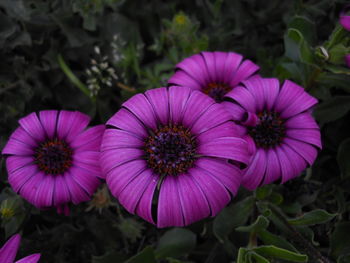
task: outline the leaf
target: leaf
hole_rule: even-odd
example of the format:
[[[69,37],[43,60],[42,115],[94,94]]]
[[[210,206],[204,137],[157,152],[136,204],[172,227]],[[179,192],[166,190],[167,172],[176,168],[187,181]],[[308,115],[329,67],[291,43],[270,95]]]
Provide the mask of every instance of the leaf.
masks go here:
[[[285,249],[279,248],[275,246],[262,246],[252,249],[252,250],[261,255],[266,257],[270,257],[279,259],[288,260],[292,262],[307,262],[308,258],[306,255],[296,253]]]
[[[330,243],[331,255],[335,258],[339,257],[342,255],[346,255],[350,253],[350,240],[349,236],[350,230],[350,222],[338,222],[335,226],[335,228],[330,238]]]
[[[315,118],[320,122],[321,126],[329,122],[334,121],[341,118],[345,115],[347,114],[350,109],[350,97],[348,96],[335,96],[327,101],[320,104],[315,108],[314,113]]]
[[[124,256],[119,253],[115,251],[108,251],[108,252],[101,256],[92,256],[92,263],[119,263],[124,262],[125,258],[125,256]]]
[[[262,229],[257,232],[258,237],[262,240],[265,245],[272,245],[280,247],[291,251],[298,252],[296,248],[291,244],[283,237],[281,237],[270,232],[264,229]]]
[[[260,187],[256,189],[254,193],[257,199],[259,200],[263,200],[270,196],[270,193],[271,195],[273,189],[271,188],[274,186],[270,185],[267,185]]]
[[[300,31],[296,29],[290,28],[292,29],[288,29],[287,33],[284,37],[285,49],[285,54],[286,56],[294,61],[299,61],[303,62],[307,64],[314,64],[314,60],[312,51],[308,44],[305,40],[304,37]]]
[[[337,155],[337,161],[341,171],[341,175],[343,178],[348,177],[350,176],[350,161],[349,163],[350,155],[350,138],[345,139],[347,140],[342,141],[342,142],[339,147]]]
[[[349,54],[350,52],[349,48],[344,46],[345,45],[341,43],[334,46],[330,49],[328,50],[329,58],[328,62],[335,64],[345,64],[345,55]]]
[[[316,32],[315,23],[307,18],[302,16],[298,16],[298,15],[294,17],[288,25],[288,28],[292,28],[298,30],[304,36],[306,41],[311,44],[313,44],[314,43],[316,38],[315,33]]]
[[[218,240],[223,243],[227,236],[232,232],[234,228],[242,225],[246,222],[251,213],[254,206],[254,197],[250,196],[245,199],[230,206],[223,209],[221,213],[215,218],[213,225],[213,231]]]
[[[182,228],[175,228],[168,231],[160,238],[156,251],[156,257],[158,258],[175,257],[183,255],[188,253],[195,247],[196,243],[196,235],[189,230]]]
[[[342,42],[345,37],[347,36],[348,32],[339,24],[338,24],[333,31],[325,45],[326,49],[330,49],[331,48],[335,45]]]
[[[148,246],[149,247],[144,248],[141,252],[124,262],[126,263],[157,263],[155,256],[154,251],[152,247]]]
[[[265,217],[261,215],[259,215],[255,222],[252,224],[248,226],[241,226],[236,228],[235,230],[239,232],[257,232],[259,231],[267,228],[269,224],[269,220]]]
[[[267,259],[260,255],[252,251],[251,251],[246,255],[248,255],[250,262],[259,263],[269,263],[271,262],[267,260]],[[254,261],[251,260],[254,258]]]
[[[315,209],[314,211],[308,212],[297,218],[292,219],[288,219],[288,223],[290,223],[292,225],[310,225],[321,224],[327,222],[335,217],[338,214],[331,214],[324,210],[320,209]]]

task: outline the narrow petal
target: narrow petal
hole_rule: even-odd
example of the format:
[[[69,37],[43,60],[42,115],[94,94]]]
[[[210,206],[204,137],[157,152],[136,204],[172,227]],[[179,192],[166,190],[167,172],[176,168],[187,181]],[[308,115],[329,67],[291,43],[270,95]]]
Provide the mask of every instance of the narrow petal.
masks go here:
[[[170,118],[172,123],[177,124],[181,122],[183,117],[183,113],[186,108],[186,105],[191,92],[190,88],[184,87],[170,87],[169,90],[169,102]]]
[[[264,95],[267,109],[270,110],[274,107],[276,99],[277,99],[280,89],[280,87],[279,80],[274,78],[265,78],[263,79],[264,91]]]
[[[115,149],[102,152],[100,156],[100,163],[103,174],[107,174],[111,169],[129,161],[141,158],[144,154],[144,151],[139,149],[127,148],[122,148],[118,149]]]
[[[126,186],[120,193],[118,197],[119,202],[125,207],[127,211],[133,214],[135,213],[136,206],[137,206],[140,201],[140,199],[144,193],[147,187],[151,184],[156,184],[158,177],[159,176],[154,175],[151,169],[146,169],[131,181]]]
[[[169,118],[169,101],[167,88],[157,88],[159,89],[154,89],[146,91],[145,95],[153,107],[153,109],[157,117],[158,121],[164,125],[168,124]]]
[[[9,174],[17,170],[18,169],[33,163],[34,161],[34,157],[30,156],[8,156],[6,159],[6,166],[8,173]]]
[[[139,93],[131,98],[121,105],[126,108],[131,112],[143,123],[148,127],[152,128],[154,131],[157,127],[157,123],[155,114],[152,106],[144,94]]]
[[[233,102],[224,101],[220,103],[222,104],[229,113],[230,114],[232,119],[236,121],[241,121],[246,111],[246,110],[239,105]]]
[[[54,137],[56,133],[56,128],[58,111],[56,110],[43,110],[45,111],[40,111],[39,114],[40,121],[45,131],[48,138],[54,138]]]
[[[20,260],[15,262],[16,263],[37,263],[40,259],[41,255],[39,254],[33,254],[31,255],[26,257]]]
[[[0,250],[0,259],[2,260],[1,263],[13,263],[15,259],[18,249],[20,245],[21,237],[19,234],[15,234],[17,235],[13,235],[4,245]]]
[[[240,83],[242,81],[246,79],[252,75],[257,71],[259,70],[259,66],[258,66],[251,61],[249,60],[245,60],[239,67],[235,74],[234,75],[231,81],[230,86],[234,87]]]
[[[166,176],[162,182],[159,195],[157,217],[157,227],[161,228],[165,227],[174,226],[184,226],[184,218],[178,191],[177,177],[171,176]]]
[[[247,111],[255,113],[256,111],[256,103],[255,99],[251,93],[245,88],[241,86],[237,86],[239,87],[236,87],[231,91],[225,95],[225,96],[234,100],[239,104]]]
[[[317,104],[317,99],[316,99],[308,94],[308,93],[305,92],[301,94],[301,95],[294,99],[294,101],[287,107],[283,110],[280,115],[281,117],[286,119],[296,115],[305,111],[309,109],[316,104]]]
[[[203,52],[199,53],[201,54],[205,62],[206,68],[209,75],[209,82],[216,83],[221,81],[218,79],[217,72],[215,66],[215,61],[214,52]]]
[[[305,92],[303,88],[300,86],[291,81],[287,80],[284,83],[278,96],[276,99],[274,108],[276,112],[281,112],[297,99],[301,94]]]
[[[34,112],[21,119],[20,118],[19,123],[24,130],[37,141],[40,142],[44,140],[45,138],[45,132],[36,113]]]
[[[238,138],[230,137],[221,137],[201,145],[199,145],[198,149],[198,153],[205,156],[218,157],[222,158],[229,159],[247,164],[249,163],[250,157],[248,153],[248,146],[246,141],[242,139]]]
[[[15,192],[18,192],[25,183],[33,176],[37,173],[38,173],[38,170],[37,165],[35,165],[31,164],[31,165],[24,166],[18,169],[17,169],[13,172],[9,172],[8,176],[8,180],[11,186]]]
[[[148,135],[146,128],[142,125],[142,123],[138,120],[134,114],[127,110],[122,108],[107,121],[107,125],[110,125],[120,129],[128,131],[143,138],[147,137]]]
[[[176,65],[176,68],[182,70],[187,74],[194,80],[202,87],[204,87],[209,81],[209,74],[208,74],[205,62],[203,59],[202,54],[197,54],[185,59]]]
[[[304,142],[298,141],[293,139],[285,138],[283,142],[284,143],[288,145],[291,148],[297,153],[301,155],[308,163],[310,165],[312,165],[316,158],[318,153],[318,150],[313,146],[307,143],[302,143]]]
[[[242,55],[232,52],[228,52],[228,54],[226,58],[225,65],[224,74],[223,83],[231,83],[239,66],[240,65],[243,58]]]
[[[213,104],[216,102],[213,100],[208,96],[200,92],[196,91],[193,91],[195,92],[192,92],[188,100],[186,105],[186,109],[184,109],[183,119],[182,122],[185,127],[191,127],[192,125],[200,116],[202,114]]]
[[[186,174],[181,174],[176,178],[179,194],[181,204],[184,217],[185,226],[209,216],[210,214],[210,210],[208,202],[205,196],[195,180],[190,175]]]
[[[204,170],[198,167],[194,167],[188,171],[189,175],[195,180],[199,187],[205,195],[210,207],[211,215],[212,217],[216,215],[227,205],[230,200],[230,195],[224,186],[214,177],[208,173]]]
[[[41,208],[43,207],[47,207],[52,206],[53,202],[53,195],[54,191],[55,181],[53,177],[54,175],[48,175],[46,174],[42,179],[41,183],[38,186],[37,193],[36,191],[35,204],[36,206]]]
[[[72,112],[73,111],[67,111],[63,110],[59,112],[59,114],[57,124],[57,135],[59,139],[63,139],[70,143],[75,137],[78,134],[87,126],[90,120],[90,117],[80,112],[76,111]]]
[[[102,136],[105,130],[105,125],[99,125],[92,127],[81,133],[77,136],[74,139],[70,144],[71,147],[76,150],[81,151],[99,151],[102,139]]]
[[[140,148],[144,145],[144,141],[134,134],[123,130],[113,129],[107,129],[104,134],[101,146],[101,151],[104,151],[112,149],[123,148]]]
[[[229,53],[225,52],[221,52],[215,51],[217,52],[212,52],[214,53],[215,67],[217,79],[217,81],[224,83],[223,82],[225,78],[225,66],[227,57]]]
[[[286,128],[291,129],[319,129],[319,127],[316,122],[308,111],[305,113],[299,114],[287,120],[284,125],[285,125]]]
[[[258,75],[256,75],[252,77],[243,81],[243,83],[245,86],[250,92],[254,97],[255,99],[256,110],[260,112],[261,111],[262,111],[265,106],[266,103],[265,98],[265,91],[264,80]]]
[[[63,204],[68,203],[71,199],[69,190],[63,175],[56,175],[55,178],[54,198],[53,200],[55,206],[59,206]]]
[[[282,177],[281,171],[279,158],[278,158],[274,149],[268,149],[266,152],[266,170],[264,179],[262,185],[270,184],[276,181]]]
[[[158,183],[159,176],[153,176],[152,180],[151,180],[143,194],[137,206],[136,210],[136,214],[140,216],[140,217],[153,224],[155,224],[152,214],[152,203],[154,195],[155,190]]]
[[[2,154],[10,154],[22,156],[31,156],[35,154],[33,147],[29,145],[14,139],[10,138],[5,146],[2,151]]]
[[[240,137],[239,132],[236,125],[233,122],[229,121],[210,129],[202,133],[198,136],[196,137],[198,141],[199,146],[200,145],[220,137]]]
[[[231,118],[230,114],[226,111],[224,107],[219,104],[212,104],[192,125],[190,128],[192,133],[195,134],[199,134],[219,125],[231,120]]]
[[[36,202],[36,196],[41,183],[45,178],[47,175],[40,171],[38,172],[26,181],[26,182],[21,188],[19,191],[20,195],[25,199],[32,204],[33,204],[38,207],[38,205]]]
[[[195,90],[200,90],[201,88],[201,86],[199,82],[192,78],[189,74],[184,71],[180,70],[177,70],[173,76],[172,75],[168,81],[169,86],[170,85],[176,85],[182,87],[186,87]]]
[[[240,169],[224,160],[213,158],[201,158],[196,161],[196,166],[201,168],[209,174],[214,177],[224,185],[232,194],[236,194],[241,182],[242,178],[242,173]]]
[[[267,163],[266,162],[266,154],[264,149],[260,148],[258,148],[251,162],[244,172],[243,176],[242,185],[249,190],[253,190],[257,188],[259,186],[263,179],[265,175],[266,167]]]
[[[342,14],[340,17],[339,23],[347,30],[350,31],[350,16],[345,14]]]
[[[74,204],[78,204],[82,202],[90,200],[91,198],[87,193],[72,177],[72,176],[69,171],[68,172],[64,174],[63,179],[65,180],[65,184],[66,184],[69,190],[70,194],[71,200],[73,203]]]
[[[293,139],[307,143],[312,144],[320,148],[321,149],[322,148],[321,137],[320,131],[317,129],[287,129],[286,132],[286,136]]]
[[[30,146],[34,148],[38,146],[38,143],[20,126],[11,134],[10,139],[14,139]]]
[[[100,153],[95,151],[78,151],[80,152],[75,152],[73,156],[73,163],[75,162],[79,162],[94,165],[98,165],[100,157]]]
[[[113,195],[113,196],[118,197],[121,191],[137,176],[147,168],[146,166],[146,162],[143,160],[135,160],[128,162],[116,167],[109,172],[106,177],[106,179],[108,187]]]
[[[83,188],[89,195],[92,195],[95,191],[99,185],[100,183],[99,179],[94,175],[83,169],[77,166],[72,166],[69,171],[71,176],[79,186]]]

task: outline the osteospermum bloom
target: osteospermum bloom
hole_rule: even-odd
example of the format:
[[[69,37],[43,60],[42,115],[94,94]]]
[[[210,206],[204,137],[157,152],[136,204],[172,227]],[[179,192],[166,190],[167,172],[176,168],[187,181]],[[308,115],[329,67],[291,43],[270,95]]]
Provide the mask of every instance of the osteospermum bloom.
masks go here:
[[[21,238],[20,234],[16,234],[11,237],[3,246],[0,250],[0,262],[3,263],[14,263],[15,258],[20,244]],[[41,255],[37,253],[38,254],[33,254],[15,262],[16,263],[35,263],[39,261]]]
[[[250,60],[243,60],[242,55],[232,52],[201,52],[185,59],[176,65],[176,73],[169,79],[168,83],[171,85],[175,85],[189,87],[195,90],[199,90],[216,100],[216,102],[222,102],[225,95],[237,86],[242,81],[246,79],[256,72],[260,68]]]
[[[279,180],[283,183],[299,175],[307,166],[312,164],[317,156],[318,152],[321,147],[320,131],[317,124],[313,118],[310,109],[318,102],[315,98],[306,93],[302,87],[288,80],[287,79],[281,87],[277,79],[263,79],[259,76],[255,76],[248,80],[243,82],[243,85],[236,88],[225,96],[232,100],[231,102],[226,102],[226,108],[232,115],[235,120],[241,122],[242,129],[253,153],[250,163],[244,172],[242,183],[246,188],[252,190],[260,186]]]
[[[79,112],[48,110],[37,113],[32,113],[18,121],[20,125],[12,134],[2,152],[7,156],[6,165],[8,173],[8,180],[13,189],[29,202],[40,208],[55,206],[58,212],[68,213],[67,203],[72,202],[76,204],[89,199],[100,183],[99,152],[100,145],[105,125],[99,125],[85,130],[90,120],[88,116]]]
[[[350,8],[350,5],[347,5],[342,11],[340,14],[340,18],[339,22],[346,30],[350,31],[350,14],[349,16],[348,12]]]
[[[246,164],[249,159],[248,150],[246,141],[238,137],[237,126],[231,121],[231,117],[224,108],[209,97],[199,92],[186,87],[169,87],[150,90],[145,93],[136,95],[123,104],[122,108],[107,122],[107,128],[104,134],[101,147],[101,168],[106,177],[107,184],[112,193],[130,213],[135,213],[146,220],[160,227],[187,225],[208,216],[214,216],[230,201],[230,193],[235,194],[240,184],[241,178],[241,171],[238,166],[241,163]]]

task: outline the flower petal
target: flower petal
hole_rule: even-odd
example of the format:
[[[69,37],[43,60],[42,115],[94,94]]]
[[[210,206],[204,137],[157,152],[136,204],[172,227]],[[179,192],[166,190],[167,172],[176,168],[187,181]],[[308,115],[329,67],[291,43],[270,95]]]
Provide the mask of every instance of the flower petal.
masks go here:
[[[232,119],[236,121],[240,121],[242,120],[244,115],[246,111],[245,109],[244,109],[239,105],[233,102],[232,102],[225,101],[221,102],[221,106],[222,104],[231,116]]]
[[[8,173],[9,174],[17,170],[18,169],[33,163],[34,161],[34,157],[30,156],[8,156],[6,159],[6,166]]]
[[[229,159],[247,164],[249,163],[250,157],[248,153],[248,146],[246,141],[240,138],[230,137],[221,137],[201,145],[199,145],[198,149],[198,153],[205,156],[218,157],[222,158]]]
[[[217,52],[213,52],[214,56],[215,64],[215,68],[216,72],[217,80],[218,81],[223,83],[223,81],[225,77],[225,66],[227,57],[229,53],[227,52],[223,52],[215,51]]]
[[[190,57],[185,59],[176,65],[176,68],[182,70],[187,74],[194,80],[202,87],[206,86],[209,81],[209,75],[207,69],[206,64],[203,57],[201,52],[201,54],[196,54]]]
[[[284,143],[286,144],[296,152],[300,155],[307,161],[309,165],[312,165],[316,158],[318,153],[317,149],[313,146],[307,143],[302,143],[304,142],[298,141],[293,139],[285,138],[283,142]]]
[[[286,136],[293,139],[307,143],[312,144],[320,148],[321,149],[322,148],[321,137],[320,131],[317,129],[287,129],[286,132]]]
[[[227,160],[223,160],[214,158],[199,158],[196,162],[196,166],[201,168],[209,174],[214,177],[224,185],[232,194],[236,194],[241,182],[242,178],[242,173],[238,167],[227,162]]]
[[[18,249],[20,245],[21,237],[19,234],[15,234],[8,240],[0,250],[0,259],[2,260],[1,263],[13,263],[15,259]]]
[[[24,117],[19,120],[19,123],[24,130],[31,136],[36,140],[39,142],[43,141],[45,138],[45,132],[36,113],[34,112]]]
[[[255,113],[256,111],[256,103],[255,99],[251,93],[245,88],[241,86],[237,86],[239,87],[236,87],[231,91],[225,95],[225,96],[234,100],[239,104],[246,110],[250,112]]]
[[[317,104],[317,99],[309,95],[308,93],[304,92],[299,96],[294,99],[281,113],[280,115],[281,117],[286,119],[303,112],[309,109],[316,104]]]
[[[278,96],[280,89],[280,87],[279,80],[274,78],[265,78],[263,79],[264,91],[264,95],[266,104],[266,108],[270,111],[274,106],[276,100]]]
[[[122,108],[107,121],[107,125],[110,125],[118,128],[124,130],[128,131],[134,134],[143,138],[147,137],[148,135],[147,130],[137,118],[134,114],[127,110]]]
[[[168,80],[168,85],[177,85],[181,87],[186,87],[190,88],[194,90],[200,90],[201,88],[201,86],[199,82],[194,79],[187,73],[181,70],[177,70],[173,76]]]
[[[63,139],[69,143],[73,141],[75,138],[75,136],[82,132],[83,129],[89,124],[90,118],[90,117],[85,114],[82,113],[77,111],[67,111],[63,110],[59,112],[59,114],[57,124],[57,135],[59,139]]]
[[[55,206],[59,206],[63,204],[68,203],[71,199],[69,190],[63,175],[56,175],[55,178],[55,182],[54,195],[53,202]]]
[[[169,88],[169,102],[170,118],[172,123],[177,124],[181,122],[183,117],[183,113],[186,108],[186,105],[191,92],[190,88],[184,87],[175,87],[173,86]]]
[[[274,108],[276,112],[281,112],[297,99],[301,94],[305,92],[305,91],[302,87],[291,81],[287,80],[286,79],[283,85],[277,98],[276,99]]]
[[[92,127],[81,133],[77,136],[74,139],[70,144],[71,147],[76,151],[100,151],[100,148],[103,134],[105,130],[105,125],[98,125],[93,127]]]
[[[146,189],[140,199],[136,209],[136,214],[140,216],[140,217],[153,224],[155,224],[152,214],[152,203],[154,195],[155,190],[158,183],[159,176],[153,176],[152,180],[151,181],[146,188]]]
[[[249,60],[245,60],[239,67],[237,71],[235,73],[231,81],[230,86],[234,87],[240,83],[240,82],[254,74],[255,72],[259,70],[259,66],[258,66],[251,61]]]
[[[15,192],[18,192],[25,183],[33,176],[37,173],[39,172],[37,166],[32,164],[30,165],[24,166],[18,169],[17,169],[13,172],[9,172],[8,175],[8,180],[11,186]]]
[[[169,118],[169,101],[167,88],[157,88],[159,89],[154,89],[146,91],[145,95],[153,107],[153,109],[159,121],[164,125],[168,124]]]
[[[10,139],[14,139],[30,146],[34,148],[38,146],[38,144],[24,129],[20,126],[11,134]]]
[[[153,129],[154,131],[157,127],[157,123],[155,113],[152,106],[144,94],[139,93],[131,98],[125,102],[124,102],[122,106],[126,108],[131,112],[143,123],[148,127]]]
[[[202,56],[205,62],[206,67],[209,77],[209,82],[213,83],[217,83],[220,82],[220,78],[219,80],[218,77],[216,69],[214,52],[207,52],[205,51],[200,53]]]
[[[33,147],[29,145],[19,141],[15,139],[10,138],[5,146],[2,151],[2,154],[10,154],[22,156],[31,156],[35,154]]]
[[[35,205],[35,206],[39,206],[38,205],[36,202],[36,196],[41,183],[45,178],[47,175],[40,171],[34,175],[29,178],[23,185],[19,191],[20,195],[29,202]]]
[[[104,151],[112,149],[123,148],[140,148],[144,145],[144,141],[142,140],[134,134],[123,130],[113,129],[107,129],[104,134],[101,146],[101,151]]]
[[[243,81],[243,83],[245,86],[253,96],[255,99],[256,110],[260,112],[261,111],[262,111],[266,103],[265,98],[265,94],[264,90],[265,90],[264,84],[264,80],[258,75],[256,75],[252,77]]]
[[[82,202],[90,200],[91,198],[83,188],[75,181],[70,173],[70,171],[69,171],[64,174],[63,178],[69,190],[70,194],[71,200],[73,203],[74,204],[78,204]]]
[[[208,130],[207,130],[196,137],[198,141],[199,144],[203,144],[217,138],[224,137],[240,137],[239,132],[236,125],[232,122],[228,121],[224,123]]]
[[[35,202],[34,202],[36,206],[40,208],[52,206],[53,202],[53,197],[55,182],[54,178],[52,178],[56,175],[50,175],[46,174],[42,179],[42,180],[36,192]]]
[[[174,226],[184,226],[184,218],[178,191],[179,187],[177,181],[177,177],[171,176],[166,176],[163,181],[160,188],[159,198],[158,202],[157,221],[157,227],[161,228],[165,227]]]
[[[270,184],[276,181],[282,177],[281,171],[279,158],[278,158],[274,149],[268,149],[266,152],[266,170],[262,185]]]
[[[43,110],[45,111],[40,111],[39,114],[40,121],[45,131],[48,138],[54,138],[56,132],[56,128],[58,111],[56,110]]]
[[[21,260],[14,262],[17,263],[37,263],[40,259],[41,255],[37,253],[38,254],[33,254],[24,258],[22,258]]]
[[[347,30],[350,31],[350,16],[345,14],[341,14],[340,17],[339,23]]]
[[[69,171],[71,176],[75,181],[77,183],[90,195],[92,195],[100,184],[100,182],[98,178],[94,175],[90,173],[86,170],[77,166],[72,166]]]
[[[258,148],[251,162],[247,168],[245,170],[243,176],[242,185],[249,190],[254,190],[259,186],[263,179],[265,174],[267,162],[266,164],[266,154],[264,149],[260,148]]]
[[[319,127],[316,122],[313,118],[309,112],[304,112],[306,113],[299,114],[287,120],[284,124],[284,126],[288,129],[319,129]]]
[[[230,84],[233,79],[238,68],[242,61],[243,57],[242,55],[232,52],[228,52],[227,55],[225,63],[225,69],[222,71],[224,72],[223,83],[225,83]]]

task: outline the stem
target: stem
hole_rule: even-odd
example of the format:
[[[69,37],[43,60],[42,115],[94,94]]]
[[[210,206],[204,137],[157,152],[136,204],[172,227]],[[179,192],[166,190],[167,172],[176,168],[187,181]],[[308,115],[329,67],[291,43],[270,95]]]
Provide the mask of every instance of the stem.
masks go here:
[[[295,241],[301,244],[304,248],[307,253],[313,258],[317,260],[317,262],[322,263],[333,263],[332,261],[325,257],[313,246],[311,242],[306,239],[303,235],[298,232],[296,228],[292,225],[290,225],[286,218],[286,216],[281,211],[271,204],[268,205],[271,210],[292,233],[291,237],[295,239]]]

